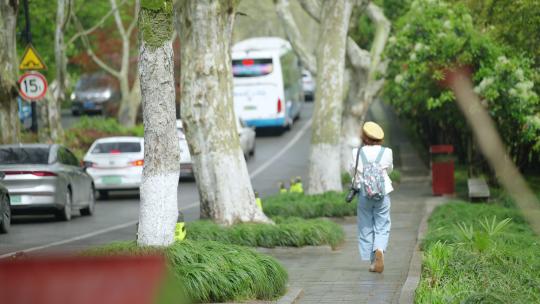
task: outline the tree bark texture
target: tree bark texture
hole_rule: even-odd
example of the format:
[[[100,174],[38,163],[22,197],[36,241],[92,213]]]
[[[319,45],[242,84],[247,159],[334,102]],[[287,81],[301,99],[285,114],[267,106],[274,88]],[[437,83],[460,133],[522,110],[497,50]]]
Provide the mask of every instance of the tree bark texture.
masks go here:
[[[67,60],[65,52],[64,33],[66,22],[66,8],[70,3],[71,0],[57,0],[57,7],[56,23],[55,36],[55,44],[54,42],[55,52],[56,78],[56,85],[51,87],[53,90],[52,98],[46,98],[47,105],[49,132],[50,130],[50,137],[53,141],[57,141],[63,137],[63,129],[61,123],[60,105],[65,99],[65,90],[67,78]]]
[[[376,76],[377,72],[384,74],[386,67],[386,63],[381,61],[381,55],[384,50],[390,32],[391,26],[390,22],[385,16],[381,8],[373,3],[369,3],[366,8],[365,12],[368,17],[376,27],[375,35],[370,52],[365,51],[358,47],[350,37],[348,38],[347,49],[347,55],[351,68],[351,85],[346,98],[343,113],[342,132],[341,155],[341,170],[347,173],[349,166],[351,149],[359,146],[360,142],[359,138],[362,126],[365,121],[368,111],[373,101],[378,95],[384,84],[384,80],[378,80]]]
[[[353,4],[351,0],[338,0],[334,1],[323,1],[321,8],[321,29],[319,42],[316,55],[317,59],[317,74],[311,145],[309,172],[309,183],[308,192],[312,194],[342,190],[340,166],[340,142],[342,115],[343,87],[346,45],[349,22]]]
[[[230,53],[232,30],[237,0],[201,0],[197,1],[181,0],[177,2],[177,24],[181,42],[181,53],[182,117],[194,165],[201,206],[201,216],[211,218],[218,223],[228,225],[240,222],[271,222],[257,206],[247,168],[239,142],[233,107],[231,58]]]
[[[154,6],[147,4],[143,0],[140,15],[140,40],[139,73],[143,107],[144,137],[144,164],[142,182],[140,189],[141,201],[137,241],[139,245],[164,246],[170,245],[174,240],[174,229],[178,214],[178,200],[177,195],[180,166],[180,148],[176,130],[174,68],[172,40],[172,0],[160,2],[160,6]],[[155,40],[157,34],[160,38]]]
[[[19,143],[19,138],[20,126],[19,126],[17,98],[18,94],[17,83],[17,72],[18,66],[16,50],[16,25],[19,2],[16,0],[0,0],[0,94],[0,143]]]

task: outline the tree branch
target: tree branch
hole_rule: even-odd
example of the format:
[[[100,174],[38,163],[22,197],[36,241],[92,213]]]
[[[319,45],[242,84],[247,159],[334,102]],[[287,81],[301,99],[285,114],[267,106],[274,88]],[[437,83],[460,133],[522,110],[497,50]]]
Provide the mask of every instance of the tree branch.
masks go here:
[[[121,19],[120,12],[119,12],[116,0],[110,0],[111,8],[113,12],[115,22],[117,26],[118,30],[120,34],[123,38],[126,37],[126,31]]]
[[[296,53],[302,63],[313,75],[317,74],[316,60],[314,54],[308,50],[305,46],[304,42],[296,24],[295,20],[290,11],[289,4],[289,0],[275,0],[275,4],[276,12],[281,21],[282,21],[283,27],[288,38],[293,47],[294,52]]]
[[[311,16],[314,20],[320,23],[321,6],[320,1],[321,0],[299,0],[301,6],[307,14]]]
[[[384,50],[391,29],[391,25],[390,21],[386,18],[381,8],[375,4],[371,2],[367,7],[366,12],[369,19],[376,25],[376,30],[374,40],[372,44],[371,52],[371,65],[369,69],[369,76],[368,81],[374,80],[376,71],[379,67],[379,64],[381,60],[381,55]]]
[[[90,28],[86,30],[77,32],[65,45],[69,45],[76,41],[78,38],[84,35],[87,36],[98,28],[102,26],[105,21],[117,10],[118,10],[118,6],[115,10],[111,10],[100,19],[95,25]],[[123,0],[120,4],[120,6],[127,2],[127,0]],[[76,15],[74,12],[72,15],[74,18]]]
[[[73,21],[77,29],[82,33],[81,38],[83,44],[87,50],[88,55],[89,55],[94,62],[100,67],[115,77],[119,79],[120,75],[118,71],[114,69],[99,58],[93,51],[91,47],[91,45],[87,35],[83,33],[85,33],[85,31],[80,21],[77,16],[73,13]]]
[[[128,39],[130,38],[133,31],[136,26],[137,26],[139,13],[140,9],[140,0],[136,0],[135,2],[134,17],[134,18],[129,26],[127,30],[127,35]]]
[[[356,71],[369,71],[372,62],[371,55],[369,52],[359,47],[353,39],[349,36],[347,39],[347,55],[351,64]]]

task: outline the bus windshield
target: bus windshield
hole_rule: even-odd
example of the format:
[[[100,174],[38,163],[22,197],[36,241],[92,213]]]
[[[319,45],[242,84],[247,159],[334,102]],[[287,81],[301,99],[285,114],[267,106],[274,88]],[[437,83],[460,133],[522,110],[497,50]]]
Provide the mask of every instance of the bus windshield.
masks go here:
[[[234,77],[253,77],[262,76],[270,74],[273,70],[272,58],[254,59],[244,58],[246,59],[233,60],[232,65],[233,73]]]

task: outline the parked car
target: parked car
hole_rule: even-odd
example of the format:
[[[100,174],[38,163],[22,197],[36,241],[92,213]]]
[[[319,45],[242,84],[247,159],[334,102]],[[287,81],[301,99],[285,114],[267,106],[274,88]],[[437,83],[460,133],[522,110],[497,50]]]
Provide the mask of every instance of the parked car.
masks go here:
[[[74,154],[66,148],[57,144],[21,144],[17,145],[0,145],[0,171],[6,175],[2,182],[8,190],[10,199],[12,213],[32,213],[37,212],[54,213],[58,219],[65,221],[71,220],[73,211],[79,210],[81,215],[93,215],[95,206],[94,189],[91,177],[83,170]]]
[[[11,208],[9,194],[7,188],[0,183],[0,233],[7,233],[10,227],[11,221]],[[5,178],[5,174],[2,172],[0,172],[0,182]]]
[[[88,114],[92,113],[110,116],[117,112],[119,102],[121,95],[117,85],[117,81],[110,76],[100,71],[99,73],[87,74],[82,75],[76,84],[75,88],[70,97],[72,104],[72,114],[75,116],[83,114]]]
[[[83,164],[88,174],[92,177],[96,189],[102,198],[107,197],[110,190],[138,190],[141,184],[144,161],[144,139],[141,137],[109,137],[96,140],[91,146],[84,157]]]
[[[194,178],[193,164],[192,161],[189,149],[184,132],[183,125],[181,120],[176,120],[177,133],[179,138],[180,148],[180,178],[188,177],[189,178]]]
[[[302,70],[302,86],[306,102],[308,100],[309,100],[313,101],[315,89],[315,82],[310,72],[306,70]]]
[[[244,156],[246,160],[251,156],[255,156],[255,141],[256,133],[253,127],[247,127],[241,119],[237,119],[237,129],[239,134],[240,144],[242,148]]]

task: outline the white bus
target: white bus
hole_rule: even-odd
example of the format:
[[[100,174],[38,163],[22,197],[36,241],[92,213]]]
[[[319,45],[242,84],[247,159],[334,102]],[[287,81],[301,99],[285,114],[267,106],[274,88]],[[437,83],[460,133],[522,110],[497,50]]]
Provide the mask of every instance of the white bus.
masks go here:
[[[261,37],[244,40],[234,45],[232,51],[232,66],[234,77],[234,100],[235,112],[248,126],[257,128],[276,127],[284,129],[290,128],[295,120],[299,118],[304,101],[302,86],[302,66],[286,40],[275,37]]]

